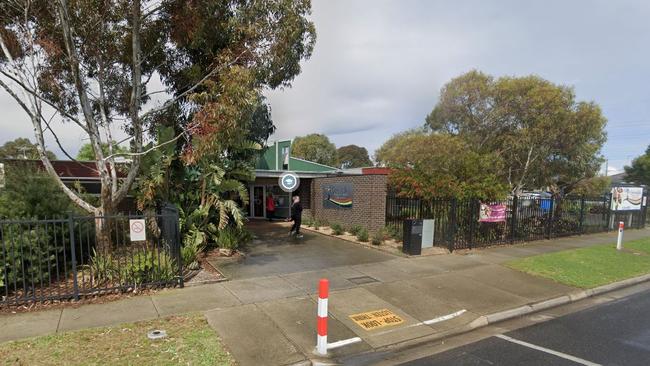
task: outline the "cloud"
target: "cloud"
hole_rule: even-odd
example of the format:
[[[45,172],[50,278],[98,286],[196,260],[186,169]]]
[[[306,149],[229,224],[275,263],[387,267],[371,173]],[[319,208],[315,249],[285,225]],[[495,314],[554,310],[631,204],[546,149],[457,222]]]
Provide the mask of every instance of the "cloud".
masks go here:
[[[650,107],[639,96],[647,95],[644,80],[650,80],[650,71],[646,65],[650,52],[646,46],[650,41],[650,3],[625,1],[621,2],[591,1],[553,1],[538,3],[515,1],[482,2],[478,1],[457,1],[452,4],[440,1],[363,1],[313,0],[313,17],[318,35],[314,56],[303,64],[303,72],[295,80],[292,88],[268,92],[278,137],[287,138],[314,132],[329,134],[337,146],[355,142],[373,151],[395,132],[420,125],[434,106],[440,89],[451,78],[472,69],[479,69],[495,75],[519,75],[536,74],[557,83],[573,85],[580,100],[596,100],[601,105],[613,128],[628,128],[617,121],[644,119],[648,126],[636,127],[646,134],[645,139],[631,136],[624,144],[619,136],[612,137],[604,150],[605,155],[626,161],[645,150],[644,144],[650,135]]]
[[[509,0],[495,1],[461,0],[452,2],[421,0],[313,0],[313,17],[319,35],[312,59],[303,62],[303,72],[294,80],[293,87],[267,92],[277,130],[275,138],[289,138],[314,132],[328,134],[338,146],[354,143],[366,147],[371,153],[394,133],[423,124],[425,117],[435,105],[440,88],[453,77],[472,69],[478,69],[494,75],[521,75],[536,74],[557,83],[573,85],[579,99],[597,101],[609,120],[609,140],[602,153],[619,167],[644,151],[650,139],[650,106],[647,90],[650,71],[646,64],[650,58],[650,1],[594,1],[590,0],[529,2]],[[21,136],[32,136],[31,126],[25,115],[6,93],[0,91],[0,143]],[[59,134],[65,146],[74,153],[81,143],[79,131],[69,126],[58,126]]]

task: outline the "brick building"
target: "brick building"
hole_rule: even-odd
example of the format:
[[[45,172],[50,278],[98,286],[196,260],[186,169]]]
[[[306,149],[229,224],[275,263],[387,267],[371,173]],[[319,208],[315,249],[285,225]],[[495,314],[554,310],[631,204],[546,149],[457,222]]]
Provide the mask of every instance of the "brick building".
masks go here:
[[[374,168],[340,169],[296,158],[291,156],[291,140],[275,142],[267,147],[256,168],[256,179],[249,183],[250,204],[247,210],[250,218],[266,218],[266,197],[272,193],[276,207],[275,215],[279,217],[290,217],[291,195],[299,195],[304,209],[303,214],[331,223],[339,223],[345,226],[358,225],[373,231],[378,230],[385,225],[385,211],[388,170],[383,168]],[[278,177],[289,170],[300,177],[300,185],[293,194],[283,192],[278,183]]]

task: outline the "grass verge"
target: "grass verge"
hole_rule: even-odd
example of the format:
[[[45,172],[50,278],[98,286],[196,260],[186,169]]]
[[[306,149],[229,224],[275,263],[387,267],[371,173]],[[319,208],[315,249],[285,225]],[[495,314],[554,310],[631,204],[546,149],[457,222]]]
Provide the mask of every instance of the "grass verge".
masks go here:
[[[235,365],[234,359],[224,349],[217,336],[200,313],[132,323],[111,327],[88,329],[0,344],[0,364],[7,365],[169,365]],[[154,329],[163,329],[168,333],[167,338],[153,341],[147,338],[147,333]]]
[[[601,245],[546,254],[519,259],[506,263],[508,267],[534,275],[548,278],[560,283],[581,288],[591,288],[626,279],[650,273],[650,238],[624,243],[625,251],[617,251],[614,245]]]

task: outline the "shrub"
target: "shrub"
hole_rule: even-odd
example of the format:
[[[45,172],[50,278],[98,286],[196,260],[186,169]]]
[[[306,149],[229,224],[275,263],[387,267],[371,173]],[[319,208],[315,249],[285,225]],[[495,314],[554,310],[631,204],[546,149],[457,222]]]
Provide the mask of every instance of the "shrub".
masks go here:
[[[154,250],[137,250],[126,263],[126,267],[122,267],[123,278],[127,278],[127,284],[139,284],[151,282],[168,282],[175,278],[176,272],[174,262],[170,256],[166,251],[154,249]]]
[[[368,242],[369,238],[369,234],[367,230],[368,229],[362,228],[357,232],[356,236],[359,241],[364,242]]]
[[[50,283],[52,276],[58,269],[57,258],[61,258],[64,244],[60,243],[56,247],[47,232],[41,226],[28,229],[21,225],[5,225],[3,229],[3,236],[0,240],[4,242],[5,249],[0,251],[0,266],[5,270],[0,270],[0,282],[9,287],[13,287],[14,282],[18,287],[22,287],[23,282],[28,286],[43,283]]]
[[[15,161],[5,165],[6,186],[0,190],[0,217],[12,219],[19,218],[46,218],[66,216],[70,211],[81,212],[63,192],[54,179],[44,172],[26,163]]]
[[[302,220],[302,224],[303,224],[308,227],[312,226],[314,219],[310,216],[305,216]]]
[[[247,229],[243,227],[236,229],[238,240],[239,238],[239,245],[240,247],[245,245],[252,241],[254,237],[253,233]]]
[[[383,242],[384,238],[384,234],[383,230],[379,230],[379,231],[374,232],[371,239],[371,244],[376,245],[381,245]]]
[[[337,223],[333,223],[331,226],[333,236],[334,235],[342,235],[344,231],[342,226],[341,225]]]
[[[196,244],[192,243],[191,244],[187,244],[181,248],[181,255],[184,266],[190,270],[194,270],[199,269],[198,257],[200,252],[199,248]]]
[[[352,225],[348,230],[349,233],[356,236],[363,228],[361,226],[357,225]]]
[[[240,239],[237,230],[233,228],[227,227],[219,232],[218,239],[218,245],[220,248],[227,249],[236,250],[239,246],[239,241]]]
[[[99,285],[109,284],[120,280],[119,279],[120,273],[118,263],[116,263],[114,257],[110,254],[97,253],[94,248],[90,266],[90,272],[93,276],[94,281]]]
[[[312,223],[312,227],[316,230],[320,230],[319,229],[321,225],[321,224],[320,220],[316,219],[314,219]]]
[[[400,231],[400,230],[393,226],[385,226],[383,230],[383,233],[389,237],[397,241],[401,241],[402,239],[402,235],[403,235]]]
[[[91,260],[90,271],[95,281],[99,285],[115,284],[128,285],[137,285],[146,283],[169,282],[173,280],[177,274],[177,267],[170,255],[165,250],[153,249],[148,250],[140,249],[119,257],[115,255],[111,254],[93,252],[93,256]]]

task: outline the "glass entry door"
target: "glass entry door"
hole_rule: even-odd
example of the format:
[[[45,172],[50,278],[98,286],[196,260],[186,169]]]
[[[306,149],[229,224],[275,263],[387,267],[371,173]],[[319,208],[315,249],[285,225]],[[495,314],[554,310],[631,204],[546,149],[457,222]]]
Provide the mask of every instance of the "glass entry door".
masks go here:
[[[251,200],[253,217],[265,217],[265,190],[264,186],[253,186],[253,192]]]

